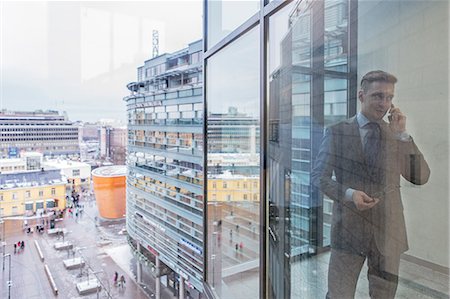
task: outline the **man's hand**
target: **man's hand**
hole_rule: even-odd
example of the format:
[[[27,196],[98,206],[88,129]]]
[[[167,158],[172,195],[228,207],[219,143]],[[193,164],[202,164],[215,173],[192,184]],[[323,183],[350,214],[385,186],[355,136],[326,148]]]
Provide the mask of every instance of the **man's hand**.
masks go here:
[[[400,109],[391,104],[391,108],[389,112],[391,114],[388,116],[389,122],[389,127],[391,128],[392,132],[400,134],[406,131],[406,117],[400,110]]]
[[[371,208],[376,205],[379,201],[379,199],[377,198],[372,198],[370,197],[365,193],[361,191],[355,190],[352,195],[352,199],[356,206],[356,207],[359,211],[363,211]]]

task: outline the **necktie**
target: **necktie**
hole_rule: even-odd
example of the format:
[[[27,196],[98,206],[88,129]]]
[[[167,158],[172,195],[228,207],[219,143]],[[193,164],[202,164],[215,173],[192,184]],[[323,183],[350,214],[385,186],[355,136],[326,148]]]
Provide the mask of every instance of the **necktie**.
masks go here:
[[[365,137],[364,151],[367,164],[371,172],[376,172],[376,168],[380,159],[380,145],[381,147],[380,138],[380,128],[378,124],[374,122],[369,122],[364,128],[369,129]]]

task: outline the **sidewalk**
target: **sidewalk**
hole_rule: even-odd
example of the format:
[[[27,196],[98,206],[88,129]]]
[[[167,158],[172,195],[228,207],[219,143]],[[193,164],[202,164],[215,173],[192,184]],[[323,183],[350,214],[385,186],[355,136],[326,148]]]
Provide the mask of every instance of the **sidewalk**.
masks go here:
[[[54,249],[54,243],[63,241],[61,236],[50,236],[46,233],[40,234],[35,232],[31,234],[24,233],[22,229],[24,217],[14,217],[14,219],[5,219],[6,245],[6,253],[11,253],[11,279],[13,283],[11,290],[11,298],[34,298],[38,299],[47,298],[97,298],[96,293],[80,296],[76,290],[75,283],[87,280],[86,267],[84,268],[82,276],[80,276],[80,269],[66,270],[63,264],[63,259],[82,256],[99,277],[103,287],[98,298],[107,298],[107,293],[113,298],[153,298],[153,292],[147,288],[143,288],[136,283],[135,278],[136,263],[126,240],[126,236],[117,234],[125,225],[125,220],[110,222],[100,221],[100,225],[96,226],[95,219],[97,212],[94,200],[81,202],[84,206],[84,212],[77,219],[75,216],[71,217],[67,213],[64,220],[56,223],[56,227],[65,228],[69,231],[64,237],[64,241],[69,241],[74,244],[75,252],[71,250],[58,251]],[[54,296],[44,270],[44,263],[40,261],[35,245],[34,240],[38,241],[45,258],[45,263],[49,267],[59,291],[58,296]],[[5,284],[8,279],[9,264],[6,258],[5,270],[0,269],[0,298],[8,298],[8,289]],[[115,271],[124,276],[126,283],[124,288],[113,286],[113,277]],[[25,241],[25,250],[19,254],[14,254],[13,242],[23,241]],[[174,298],[170,291],[162,286],[161,290],[163,299],[170,299]],[[154,288],[152,277],[144,276],[144,281]],[[92,271],[88,278],[93,279]],[[98,244],[99,240],[104,244]]]

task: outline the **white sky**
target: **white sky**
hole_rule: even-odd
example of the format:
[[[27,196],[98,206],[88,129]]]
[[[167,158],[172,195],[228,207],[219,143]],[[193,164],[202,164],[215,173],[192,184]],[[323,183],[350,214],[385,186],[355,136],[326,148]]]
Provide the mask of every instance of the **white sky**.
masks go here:
[[[9,110],[22,110],[49,109],[67,111],[71,120],[95,121],[102,118],[126,119],[125,103],[121,99],[129,94],[125,84],[137,80],[137,68],[152,56],[152,30],[159,30],[159,53],[173,52],[185,47],[191,42],[202,38],[202,0],[180,1],[169,1],[121,2],[0,2],[0,57],[1,63],[0,86],[0,96],[1,108]]]

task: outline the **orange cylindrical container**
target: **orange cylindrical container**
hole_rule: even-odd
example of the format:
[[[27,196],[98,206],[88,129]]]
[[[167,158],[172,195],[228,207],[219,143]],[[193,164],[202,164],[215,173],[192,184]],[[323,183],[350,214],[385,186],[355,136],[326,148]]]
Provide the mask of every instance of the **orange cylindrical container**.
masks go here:
[[[100,167],[92,171],[92,175],[95,197],[100,217],[107,219],[116,219],[125,217],[126,207],[126,165],[118,165],[116,166],[110,166]]]

